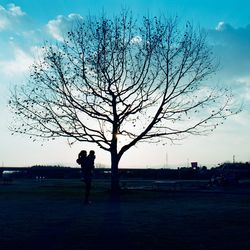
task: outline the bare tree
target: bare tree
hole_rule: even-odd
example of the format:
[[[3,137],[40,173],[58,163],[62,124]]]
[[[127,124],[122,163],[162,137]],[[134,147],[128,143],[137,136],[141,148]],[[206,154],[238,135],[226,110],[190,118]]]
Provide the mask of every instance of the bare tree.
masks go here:
[[[189,134],[206,134],[210,132],[225,119],[236,111],[230,110],[232,97],[227,89],[215,89],[213,84],[208,84],[210,77],[216,71],[217,67],[211,49],[207,46],[206,35],[188,23],[180,30],[176,18],[144,18],[137,23],[130,14],[122,11],[121,15],[111,18],[105,16],[91,18],[77,22],[68,34],[63,43],[53,45],[46,43],[43,49],[43,56],[33,65],[28,84],[17,87],[12,93],[10,104],[18,118],[12,129],[14,132],[51,139],[58,137],[67,137],[72,144],[76,141],[95,143],[102,149],[111,153],[111,185],[113,192],[119,188],[118,164],[123,154],[137,143],[143,141],[156,142],[160,140],[179,140]],[[119,145],[119,135],[126,137],[124,144]]]

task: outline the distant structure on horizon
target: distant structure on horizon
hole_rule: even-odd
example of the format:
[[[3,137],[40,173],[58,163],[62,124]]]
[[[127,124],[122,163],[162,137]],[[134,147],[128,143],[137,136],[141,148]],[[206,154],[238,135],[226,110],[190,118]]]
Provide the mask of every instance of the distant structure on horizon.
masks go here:
[[[198,162],[191,162],[191,168],[195,170],[199,169],[198,168]]]

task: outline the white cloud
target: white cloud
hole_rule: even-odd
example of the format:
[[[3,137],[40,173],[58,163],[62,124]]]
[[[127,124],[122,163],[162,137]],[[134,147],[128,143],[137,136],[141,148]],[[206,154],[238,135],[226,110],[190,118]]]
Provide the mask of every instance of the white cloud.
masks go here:
[[[215,29],[218,31],[219,31],[223,30],[225,23],[222,21],[218,23]]]
[[[10,12],[12,16],[24,16],[26,13],[22,11],[20,7],[15,5],[16,4],[10,4],[8,5],[9,9],[9,13]]]
[[[43,58],[44,54],[44,50],[46,50],[42,47],[38,46],[32,46],[30,49],[31,53],[34,57],[35,59],[39,59]]]
[[[131,39],[131,44],[138,44],[142,42],[142,38],[140,36],[136,36]]]
[[[50,20],[46,26],[47,30],[51,36],[55,39],[59,41],[63,41],[65,32],[67,32],[72,26],[75,21],[81,19],[79,20],[83,19],[81,15],[72,13],[73,14],[69,14],[67,17],[60,15],[55,18],[57,19]]]
[[[247,77],[241,77],[237,79],[237,82],[245,84],[250,85],[250,76],[245,76]]]
[[[237,79],[236,80],[237,83],[239,83],[242,89],[241,94],[244,100],[249,102],[250,100],[250,76],[244,76],[246,77],[241,77]]]
[[[17,6],[14,4],[9,4],[6,9],[0,5],[0,31],[2,30],[6,30],[14,28],[20,21],[22,17],[26,15],[25,12],[22,11],[21,7]]]
[[[231,30],[232,29],[233,31],[233,27],[229,24],[225,23],[224,21],[220,21],[217,25],[215,29],[215,30],[221,32],[219,31]]]
[[[32,65],[33,61],[33,57],[29,54],[24,51],[20,48],[16,46],[13,46],[13,58],[11,59],[4,60],[0,60],[0,69],[2,74],[12,78],[12,77],[16,77],[20,76],[20,75],[28,72],[30,66]]]

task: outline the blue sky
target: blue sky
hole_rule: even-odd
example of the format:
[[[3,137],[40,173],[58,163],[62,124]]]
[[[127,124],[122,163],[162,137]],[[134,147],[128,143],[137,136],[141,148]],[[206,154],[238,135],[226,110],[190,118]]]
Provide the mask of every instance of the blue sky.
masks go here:
[[[178,15],[181,21],[189,20],[195,25],[199,26],[207,32],[209,41],[213,47],[215,54],[220,60],[220,69],[211,81],[232,88],[236,98],[244,103],[244,109],[242,113],[229,119],[226,123],[209,136],[191,137],[183,141],[178,145],[156,146],[144,144],[140,144],[125,155],[121,163],[122,166],[148,167],[165,165],[172,166],[186,166],[191,161],[197,161],[202,165],[212,166],[227,161],[232,161],[234,154],[236,161],[250,161],[250,129],[249,125],[250,115],[250,2],[246,0],[230,1],[202,0],[116,0],[71,0],[63,1],[57,0],[47,1],[18,0],[20,1],[0,1],[0,118],[0,164],[7,166],[24,166],[38,164],[61,164],[75,166],[75,158],[79,150],[83,148],[96,150],[98,163],[109,164],[109,155],[101,151],[93,145],[83,145],[77,144],[71,147],[63,140],[54,141],[42,146],[38,143],[34,143],[24,136],[12,136],[8,128],[11,122],[11,115],[7,107],[9,89],[16,84],[21,84],[28,80],[28,70],[34,59],[39,52],[39,48],[46,39],[50,41],[61,41],[63,33],[75,18],[89,15],[99,15],[103,10],[110,15],[119,13],[121,7],[131,8],[135,16],[139,18],[145,14],[158,15],[162,13],[166,15]]]

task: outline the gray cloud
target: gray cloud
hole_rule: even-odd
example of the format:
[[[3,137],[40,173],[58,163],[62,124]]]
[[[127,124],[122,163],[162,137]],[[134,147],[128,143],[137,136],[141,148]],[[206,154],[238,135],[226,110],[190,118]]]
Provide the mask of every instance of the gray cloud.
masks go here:
[[[243,27],[236,28],[229,24],[224,22],[219,22],[216,28],[208,31],[209,39],[213,47],[214,53],[218,57],[220,61],[221,69],[218,73],[218,78],[220,82],[231,88],[237,100],[244,103],[244,109],[247,114],[250,115],[250,93],[249,95],[250,87],[250,25]]]
[[[223,22],[219,22],[216,28],[208,31],[209,37],[213,45],[214,49],[216,55],[218,55],[221,61],[222,71],[225,74],[229,77],[236,77],[240,76],[241,77],[246,75],[250,75],[250,24],[245,27],[234,28],[233,26],[227,23]]]

